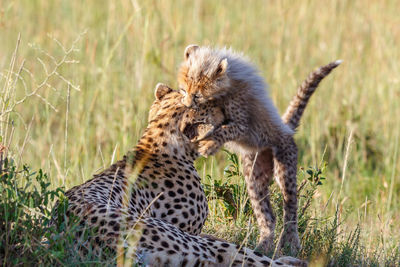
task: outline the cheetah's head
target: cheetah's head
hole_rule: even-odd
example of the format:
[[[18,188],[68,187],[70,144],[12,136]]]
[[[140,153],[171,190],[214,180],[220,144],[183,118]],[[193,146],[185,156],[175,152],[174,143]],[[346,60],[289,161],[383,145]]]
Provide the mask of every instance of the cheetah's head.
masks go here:
[[[217,99],[221,96],[225,95],[228,91],[230,86],[230,80],[227,74],[228,66],[228,59],[217,50],[207,47],[200,47],[196,45],[190,45],[185,49],[184,60],[181,65],[178,74],[178,79],[180,92],[183,96],[182,103],[188,107],[196,107],[211,100]]]
[[[201,140],[202,137],[210,135],[214,129],[218,128],[223,123],[225,118],[221,109],[218,107],[211,104],[207,104],[198,109],[188,108],[182,104],[183,95],[164,84],[158,83],[155,89],[155,100],[152,105],[149,112],[149,124],[153,124],[157,127],[162,127],[164,132],[168,132],[179,135],[185,142],[190,144],[192,140]]]

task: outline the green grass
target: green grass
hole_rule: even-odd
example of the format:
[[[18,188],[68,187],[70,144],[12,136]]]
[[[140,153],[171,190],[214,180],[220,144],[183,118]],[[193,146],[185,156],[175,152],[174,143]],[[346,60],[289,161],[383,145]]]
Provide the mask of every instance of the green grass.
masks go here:
[[[398,14],[398,1],[315,1],[191,1],[84,1],[6,1],[0,2],[0,38],[1,142],[13,157],[17,170],[25,164],[48,173],[51,191],[63,185],[67,189],[88,179],[95,173],[120,157],[137,142],[146,124],[148,109],[153,99],[153,90],[156,82],[165,82],[176,88],[176,71],[186,45],[192,43],[230,46],[247,54],[259,67],[270,86],[271,95],[281,112],[286,108],[298,85],[313,68],[336,59],[343,59],[344,63],[322,83],[307,109],[296,137],[299,150],[299,182],[307,177],[306,169],[325,166],[323,185],[316,187],[308,213],[311,219],[305,230],[302,243],[318,251],[303,251],[303,256],[311,257],[315,265],[327,263],[325,258],[318,258],[327,238],[334,229],[336,239],[331,248],[331,256],[339,266],[349,258],[356,260],[350,264],[358,264],[362,255],[365,259],[362,265],[396,265],[392,260],[398,259],[400,239],[400,175],[399,137],[400,129],[400,49],[400,18]],[[240,178],[224,177],[224,167],[230,164],[224,152],[196,163],[205,183],[229,187],[241,200],[236,216],[228,211],[233,208],[222,200],[210,200],[211,211],[206,230],[235,242],[245,240],[251,245],[256,244],[257,228],[246,238],[247,232],[255,227],[246,208],[244,184]],[[3,112],[28,92],[36,92],[8,113]],[[10,65],[20,33],[21,37],[14,65]],[[54,60],[60,64],[55,74]],[[44,80],[48,86],[39,87]]]

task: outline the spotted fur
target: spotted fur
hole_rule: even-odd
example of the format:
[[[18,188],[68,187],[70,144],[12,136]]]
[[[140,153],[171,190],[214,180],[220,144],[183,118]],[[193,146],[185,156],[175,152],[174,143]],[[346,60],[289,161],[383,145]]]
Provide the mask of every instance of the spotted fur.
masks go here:
[[[81,219],[82,224],[94,230],[94,235],[88,240],[98,253],[105,247],[117,252],[121,246],[126,250],[125,257],[134,258],[140,263],[147,266],[302,266],[305,262],[289,257],[281,258],[275,261],[254,251],[207,236],[199,236],[208,212],[207,200],[200,184],[200,178],[193,165],[194,160],[199,156],[197,145],[189,141],[195,135],[204,134],[212,128],[206,126],[211,119],[216,126],[225,120],[220,107],[213,107],[211,111],[206,106],[200,110],[189,109],[181,104],[181,95],[163,85],[158,85],[156,91],[156,99],[151,108],[149,115],[149,124],[136,147],[119,161],[83,184],[75,187],[66,192],[69,204],[66,214],[69,217],[74,215]]]
[[[288,125],[291,129],[296,130],[299,125],[300,120],[303,113],[308,102],[322,80],[334,69],[342,63],[342,60],[337,60],[326,65],[319,67],[308,76],[299,87],[295,96],[292,100],[289,106],[282,117],[283,122]]]
[[[273,246],[274,232],[276,219],[270,203],[269,190],[269,186],[273,179],[273,171],[274,167],[273,156],[271,149],[266,149],[256,153],[248,153],[242,156],[242,160],[243,170],[249,194],[253,209],[260,227],[260,240],[259,247],[265,250],[274,250]],[[295,96],[286,110],[285,114],[282,116],[284,123],[288,124],[293,130],[297,129],[302,115],[309,100],[321,81],[335,68],[342,62],[338,60],[320,67],[311,73],[309,75],[298,88]]]
[[[277,116],[277,111],[265,91],[266,86],[258,72],[246,58],[230,50],[224,49],[219,50],[206,47],[192,46],[185,48],[185,60],[182,64],[179,73],[178,78],[184,99],[183,103],[188,106],[193,106],[211,101],[220,105],[223,109],[228,122],[213,132],[212,136],[204,140],[195,140],[200,142],[199,152],[206,156],[214,153],[227,141],[230,148],[241,153],[243,161],[244,171],[249,193],[261,232],[260,239],[260,245],[268,251],[273,250],[275,219],[268,197],[268,187],[270,183],[272,170],[283,195],[284,205],[284,231],[278,247],[289,246],[292,253],[297,253],[300,247],[300,243],[297,227],[297,147],[292,136],[300,118],[309,99],[321,80],[334,68],[341,62],[335,62],[323,67],[312,73],[299,89],[295,98],[291,103],[284,117],[289,122],[284,124]]]
[[[273,154],[274,166],[274,173],[283,194],[284,204],[284,229],[282,245],[290,246],[292,253],[296,253],[300,248],[300,242],[297,224],[297,197],[296,193],[297,183],[296,177],[297,167],[297,147],[293,138],[294,131],[290,127],[283,123],[275,106],[266,91],[267,86],[255,67],[244,56],[229,49],[216,49],[208,47],[192,46],[186,48],[184,61],[181,65],[178,76],[179,86],[184,96],[183,102],[186,106],[191,107],[211,101],[216,101],[223,109],[228,122],[215,130],[210,138],[203,140],[196,139],[200,145],[199,152],[205,156],[212,155],[225,143],[229,142],[228,147],[241,155],[252,154],[270,147]]]

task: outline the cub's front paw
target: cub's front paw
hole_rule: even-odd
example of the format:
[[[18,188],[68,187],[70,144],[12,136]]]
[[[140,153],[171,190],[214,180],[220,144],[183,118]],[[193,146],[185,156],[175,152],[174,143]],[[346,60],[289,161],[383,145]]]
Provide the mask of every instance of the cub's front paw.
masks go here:
[[[212,124],[199,124],[197,127],[197,135],[193,138],[192,138],[191,142],[198,142],[203,140],[207,138],[212,135],[213,132],[215,128]]]
[[[203,141],[199,141],[199,147],[198,151],[202,156],[207,157],[216,153],[220,147],[220,146],[216,141],[212,140],[201,140]]]

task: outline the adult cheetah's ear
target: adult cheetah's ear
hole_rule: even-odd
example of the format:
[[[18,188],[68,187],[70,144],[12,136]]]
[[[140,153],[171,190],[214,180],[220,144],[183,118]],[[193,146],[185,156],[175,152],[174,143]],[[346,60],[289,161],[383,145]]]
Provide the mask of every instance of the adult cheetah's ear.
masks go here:
[[[173,89],[172,89],[166,85],[162,83],[158,83],[155,88],[155,96],[157,100],[161,100],[165,95],[173,91]]]
[[[185,49],[184,56],[185,60],[189,60],[188,59],[192,53],[198,49],[199,49],[199,46],[197,45],[192,44],[188,46]]]
[[[221,74],[225,73],[228,66],[228,62],[227,58],[225,58],[221,60],[215,72],[216,77],[217,76]]]

